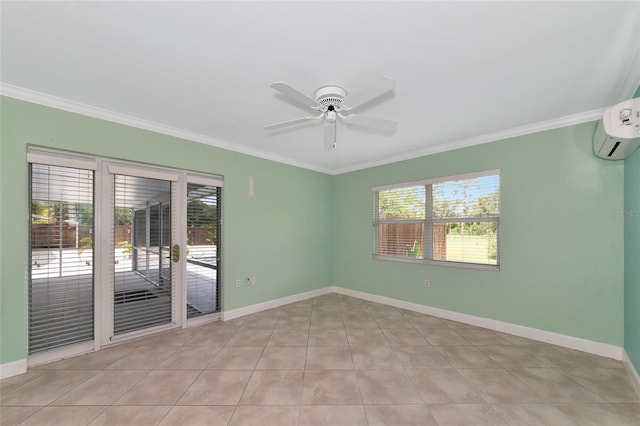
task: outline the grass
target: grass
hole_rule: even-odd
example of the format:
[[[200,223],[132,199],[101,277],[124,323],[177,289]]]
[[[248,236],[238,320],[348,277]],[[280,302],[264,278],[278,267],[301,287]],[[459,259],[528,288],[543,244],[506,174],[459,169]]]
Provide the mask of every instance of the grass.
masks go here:
[[[497,264],[497,259],[490,257],[490,236],[473,236],[447,235],[446,252],[446,261],[453,261],[486,264]]]

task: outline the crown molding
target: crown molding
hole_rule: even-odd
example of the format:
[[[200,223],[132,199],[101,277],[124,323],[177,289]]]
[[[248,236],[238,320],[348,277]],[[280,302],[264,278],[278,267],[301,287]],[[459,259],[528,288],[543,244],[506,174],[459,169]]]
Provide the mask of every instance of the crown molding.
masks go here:
[[[337,175],[453,150],[496,141],[597,120],[601,118],[605,109],[599,109],[513,128],[462,139],[451,141],[406,152],[383,159],[366,162],[343,168],[329,169],[312,164],[298,161],[263,151],[257,150],[216,138],[123,114],[16,86],[0,81],[0,95],[66,111],[179,138],[209,145],[239,153],[330,175]]]
[[[326,174],[332,174],[331,170],[270,153],[245,147],[241,145],[197,133],[120,113],[46,94],[6,83],[0,81],[0,95],[45,106],[54,108],[86,116],[129,126],[153,132],[209,145],[231,151],[280,163]]]
[[[482,135],[452,141],[407,152],[380,160],[359,164],[355,166],[334,170],[332,174],[336,175],[407,160],[472,146],[497,141],[553,129],[599,120],[604,112],[604,108],[544,121],[489,133]]]

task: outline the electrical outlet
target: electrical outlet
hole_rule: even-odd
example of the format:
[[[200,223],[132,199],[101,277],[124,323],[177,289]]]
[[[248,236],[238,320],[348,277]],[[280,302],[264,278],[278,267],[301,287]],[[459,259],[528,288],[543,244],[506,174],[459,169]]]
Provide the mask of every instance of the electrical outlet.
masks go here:
[[[429,288],[430,286],[430,281],[427,279],[425,279],[425,288]]]
[[[236,288],[240,288],[241,286],[241,281],[240,279],[236,279],[235,282],[235,284]]]
[[[256,277],[250,277],[250,285],[255,285],[256,283]]]

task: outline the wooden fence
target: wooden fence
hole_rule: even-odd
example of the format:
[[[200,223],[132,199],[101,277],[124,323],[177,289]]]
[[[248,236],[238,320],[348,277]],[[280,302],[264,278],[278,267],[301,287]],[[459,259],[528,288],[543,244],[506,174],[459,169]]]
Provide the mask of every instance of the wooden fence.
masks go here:
[[[32,248],[79,248],[87,245],[92,241],[85,238],[92,238],[92,225],[72,225],[48,224],[31,224],[31,244]],[[187,230],[187,243],[190,245],[212,245],[217,244],[217,234],[215,228],[209,228],[189,227]],[[115,225],[115,239],[116,243],[132,243],[131,225]]]
[[[416,223],[399,223],[394,224],[380,224],[378,234],[378,255],[419,257],[423,257],[424,251],[422,246],[424,231],[424,225]],[[433,224],[433,260],[446,260],[446,224]]]
[[[31,224],[31,246],[34,248],[74,248],[85,245],[91,241],[86,238],[92,238],[92,225],[70,225],[50,224]]]

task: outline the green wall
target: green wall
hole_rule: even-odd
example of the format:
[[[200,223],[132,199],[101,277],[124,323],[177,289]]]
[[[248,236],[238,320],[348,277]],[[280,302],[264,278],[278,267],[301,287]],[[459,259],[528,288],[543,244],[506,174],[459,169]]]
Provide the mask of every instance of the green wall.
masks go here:
[[[28,181],[26,155],[28,144],[183,169],[224,175],[223,238],[224,249],[223,270],[223,307],[227,310],[324,287],[331,283],[331,267],[328,253],[331,243],[329,213],[331,197],[331,176],[176,138],[8,98],[0,97],[1,123],[0,189],[1,193],[0,248],[0,364],[25,358],[27,318],[26,302],[28,259]],[[235,279],[256,276],[257,285],[235,289]],[[248,188],[249,176],[254,176],[255,196],[250,198]]]
[[[620,346],[623,342],[623,218],[613,213],[623,209],[624,163],[595,159],[590,148],[595,122],[490,143],[335,176],[330,176],[193,142],[7,98],[0,98],[1,125],[0,170],[0,364],[24,358],[26,345],[26,307],[28,210],[26,149],[28,144],[178,168],[224,175],[224,309],[231,309],[319,288],[333,284],[352,289]],[[485,170],[502,169],[501,271],[490,271],[372,260],[372,186]],[[257,277],[257,286],[235,289],[234,280],[250,276]],[[248,196],[248,176],[255,178],[255,197]],[[424,279],[430,279],[432,288],[424,289]]]
[[[637,261],[640,257],[640,149],[625,160],[625,180],[624,184],[625,192],[625,220],[625,238],[624,242],[625,258],[624,287],[625,303],[624,307],[625,317],[625,336],[624,347],[629,357],[634,364],[637,371],[640,371],[640,262]]]
[[[514,138],[358,171],[336,176],[333,183],[333,277],[335,284],[346,288],[563,334],[619,346],[623,345],[623,218],[611,214],[623,208],[623,163],[597,159],[592,152],[592,138],[595,128],[594,122]],[[372,186],[480,171],[501,168],[501,215],[500,232],[501,270],[492,271],[376,260],[372,259]],[[424,288],[424,279],[429,279],[432,287]]]
[[[640,371],[640,261],[640,204],[640,149],[625,160],[624,198],[625,202],[624,209],[624,247],[625,259],[624,282],[624,296],[625,300],[624,309],[624,346],[627,354],[635,367],[636,371]],[[635,94],[635,98],[640,97],[640,86]]]

